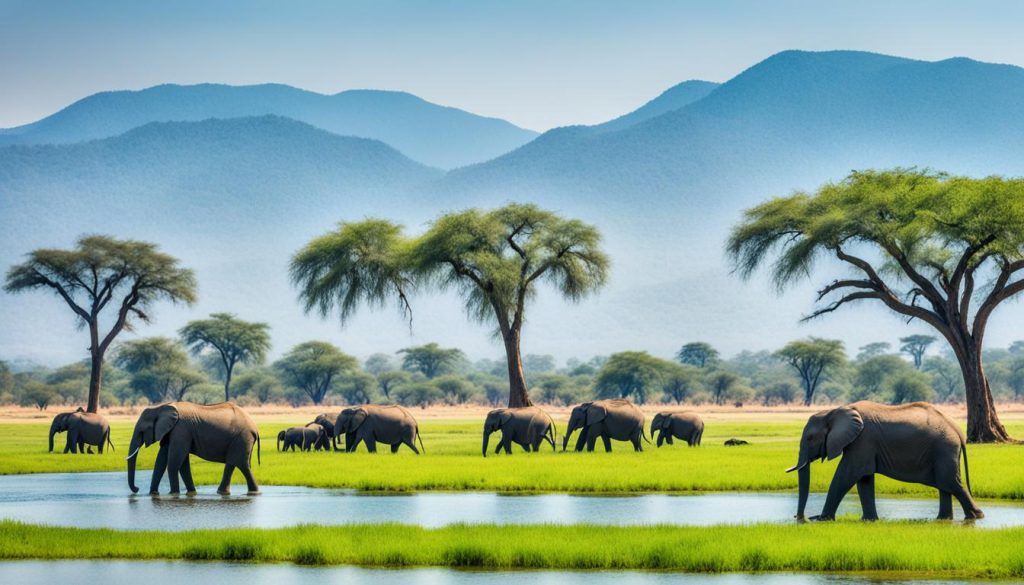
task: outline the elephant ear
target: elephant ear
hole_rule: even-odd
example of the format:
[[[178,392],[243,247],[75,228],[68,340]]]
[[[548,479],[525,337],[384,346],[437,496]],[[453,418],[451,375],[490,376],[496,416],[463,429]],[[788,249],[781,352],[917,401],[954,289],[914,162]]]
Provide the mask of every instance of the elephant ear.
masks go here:
[[[353,432],[359,428],[365,421],[368,416],[368,412],[363,408],[357,408],[351,417],[352,424],[348,432]]]
[[[597,423],[605,419],[607,415],[607,410],[602,406],[592,404],[587,410],[586,424],[589,426]]]
[[[669,418],[667,414],[663,413],[659,413],[654,416],[652,423],[652,429],[660,429],[666,426]]]
[[[829,415],[829,431],[826,438],[826,447],[827,459],[831,460],[841,455],[843,450],[859,436],[864,426],[863,420],[859,412],[849,407],[841,407],[833,410]]]
[[[503,410],[498,416],[499,423],[502,426],[508,423],[513,417],[513,413],[508,410]]]
[[[163,407],[157,417],[154,430],[154,442],[159,443],[173,428],[177,423],[179,416],[177,409],[169,405]]]

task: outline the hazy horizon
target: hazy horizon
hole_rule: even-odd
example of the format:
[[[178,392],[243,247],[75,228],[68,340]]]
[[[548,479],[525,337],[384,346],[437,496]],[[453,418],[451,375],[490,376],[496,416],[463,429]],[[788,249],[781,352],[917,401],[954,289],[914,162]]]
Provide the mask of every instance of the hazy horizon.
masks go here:
[[[992,1],[960,4],[857,2],[818,3],[790,1],[767,4],[737,1],[695,5],[669,2],[626,4],[603,1],[583,4],[535,2],[492,4],[456,1],[428,3],[308,2],[296,5],[271,2],[177,3],[173,5],[88,1],[57,5],[51,1],[1,0],[0,9],[0,73],[0,128],[32,123],[90,94],[110,90],[135,90],[165,83],[286,84],[327,94],[362,88],[406,91],[433,102],[508,121],[536,132],[567,125],[600,123],[632,110],[678,82],[694,79],[722,82],[770,55],[783,50],[862,50],[927,60],[964,56],[988,62],[1024,64],[1024,46],[1018,27],[1024,4]]]

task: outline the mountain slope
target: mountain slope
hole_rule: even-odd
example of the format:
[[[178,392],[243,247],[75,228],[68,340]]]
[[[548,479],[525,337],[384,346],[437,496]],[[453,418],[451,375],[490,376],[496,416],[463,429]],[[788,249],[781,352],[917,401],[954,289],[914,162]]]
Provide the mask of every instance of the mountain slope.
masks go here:
[[[114,136],[151,122],[204,120],[210,118],[234,118],[272,114],[299,120],[337,134],[377,139],[389,144],[413,159],[431,166],[450,168],[490,159],[528,142],[537,134],[502,120],[478,116],[455,108],[439,106],[407,93],[370,90],[351,90],[332,95],[319,94],[284,85],[229,86],[213,84],[189,85],[162,85],[138,91],[104,92],[87,97],[46,118],[24,126],[0,130],[0,145],[23,144],[64,144]]]
[[[690,80],[675,85],[634,111],[609,121],[592,127],[599,131],[612,131],[621,130],[671,111],[679,109],[706,97],[711,92],[721,84],[699,80]]]

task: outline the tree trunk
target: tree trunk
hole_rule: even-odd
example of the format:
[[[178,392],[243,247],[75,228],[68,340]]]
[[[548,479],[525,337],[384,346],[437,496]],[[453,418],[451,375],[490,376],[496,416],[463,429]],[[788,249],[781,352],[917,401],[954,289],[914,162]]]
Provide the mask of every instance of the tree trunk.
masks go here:
[[[102,381],[102,369],[104,356],[101,350],[98,335],[98,325],[95,321],[89,324],[90,332],[90,338],[91,344],[90,348],[91,362],[90,377],[87,412],[94,413],[98,412],[98,404]]]
[[[971,443],[994,443],[1007,442],[1011,440],[997,413],[989,384],[983,368],[980,348],[975,348],[968,355],[960,359],[960,366],[964,377],[968,427],[967,432],[967,440]]]
[[[519,331],[510,331],[507,335],[503,335],[508,367],[509,379],[509,397],[508,404],[509,408],[532,406],[528,393],[520,352]]]
[[[230,401],[230,394],[229,394],[231,378],[232,376],[233,364],[225,364],[225,383],[224,387],[225,397],[225,402]]]

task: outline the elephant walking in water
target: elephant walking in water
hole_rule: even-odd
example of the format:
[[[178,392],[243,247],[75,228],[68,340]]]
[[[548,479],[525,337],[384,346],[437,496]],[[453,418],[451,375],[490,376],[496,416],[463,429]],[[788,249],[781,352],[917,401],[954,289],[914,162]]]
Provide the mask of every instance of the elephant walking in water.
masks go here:
[[[704,427],[704,423],[700,416],[694,413],[661,412],[655,415],[651,424],[650,431],[652,439],[657,432],[656,446],[661,447],[664,441],[669,445],[673,445],[673,438],[685,440],[690,447],[700,445]]]
[[[54,450],[54,434],[67,432],[64,453],[86,453],[86,447],[91,454],[94,445],[102,455],[105,445],[109,445],[112,451],[114,447],[110,439],[110,427],[108,422],[102,414],[85,412],[81,407],[77,411],[57,414],[52,421],[49,433],[49,453]]]
[[[421,450],[423,446],[418,429],[418,423],[411,413],[401,406],[362,405],[343,410],[338,416],[335,423],[335,435],[345,434],[346,452],[354,452],[359,443],[365,442],[368,451],[375,454],[377,442],[389,445],[392,453],[396,453],[401,445],[407,445],[417,456],[420,452],[415,443],[419,440]]]
[[[552,450],[555,450],[555,424],[549,415],[538,407],[532,406],[517,408],[503,408],[490,411],[485,419],[483,431],[482,448],[483,457],[487,456],[488,445],[490,436],[496,431],[500,430],[502,434],[494,454],[499,453],[503,447],[507,454],[511,454],[511,443],[515,443],[521,446],[525,451],[538,451],[542,442],[546,440],[551,444]]]
[[[241,408],[231,403],[221,403],[207,406],[184,402],[172,402],[145,409],[140,416],[133,431],[128,459],[128,483],[133,493],[139,492],[135,482],[135,471],[138,452],[143,445],[147,447],[157,442],[160,446],[151,481],[150,494],[156,495],[165,470],[169,474],[171,494],[179,493],[179,473],[184,481],[188,495],[196,494],[190,470],[189,455],[194,454],[205,460],[225,464],[224,471],[217,493],[229,496],[232,473],[237,467],[246,479],[249,495],[259,494],[259,489],[251,471],[251,454],[255,445],[259,463],[259,436],[256,424]]]
[[[874,475],[878,473],[900,481],[923,484],[939,490],[939,519],[953,518],[952,497],[957,498],[967,519],[984,517],[971,495],[965,436],[957,425],[932,405],[920,402],[891,407],[866,400],[812,415],[805,426],[801,439],[798,463],[786,472],[799,471],[798,519],[803,519],[810,485],[810,463],[815,460],[842,458],[834,474],[822,512],[811,520],[832,520],[841,501],[853,486],[857,485],[864,520],[877,520],[874,490]],[[960,458],[963,453],[966,487],[960,476]]]
[[[593,451],[597,438],[601,437],[607,453],[611,451],[611,439],[632,442],[635,452],[643,451],[641,439],[647,440],[644,430],[644,416],[640,409],[627,400],[599,400],[578,405],[572,410],[563,441],[563,452],[573,432],[578,429],[582,429],[576,444],[575,451],[582,451],[585,443],[588,451]]]

